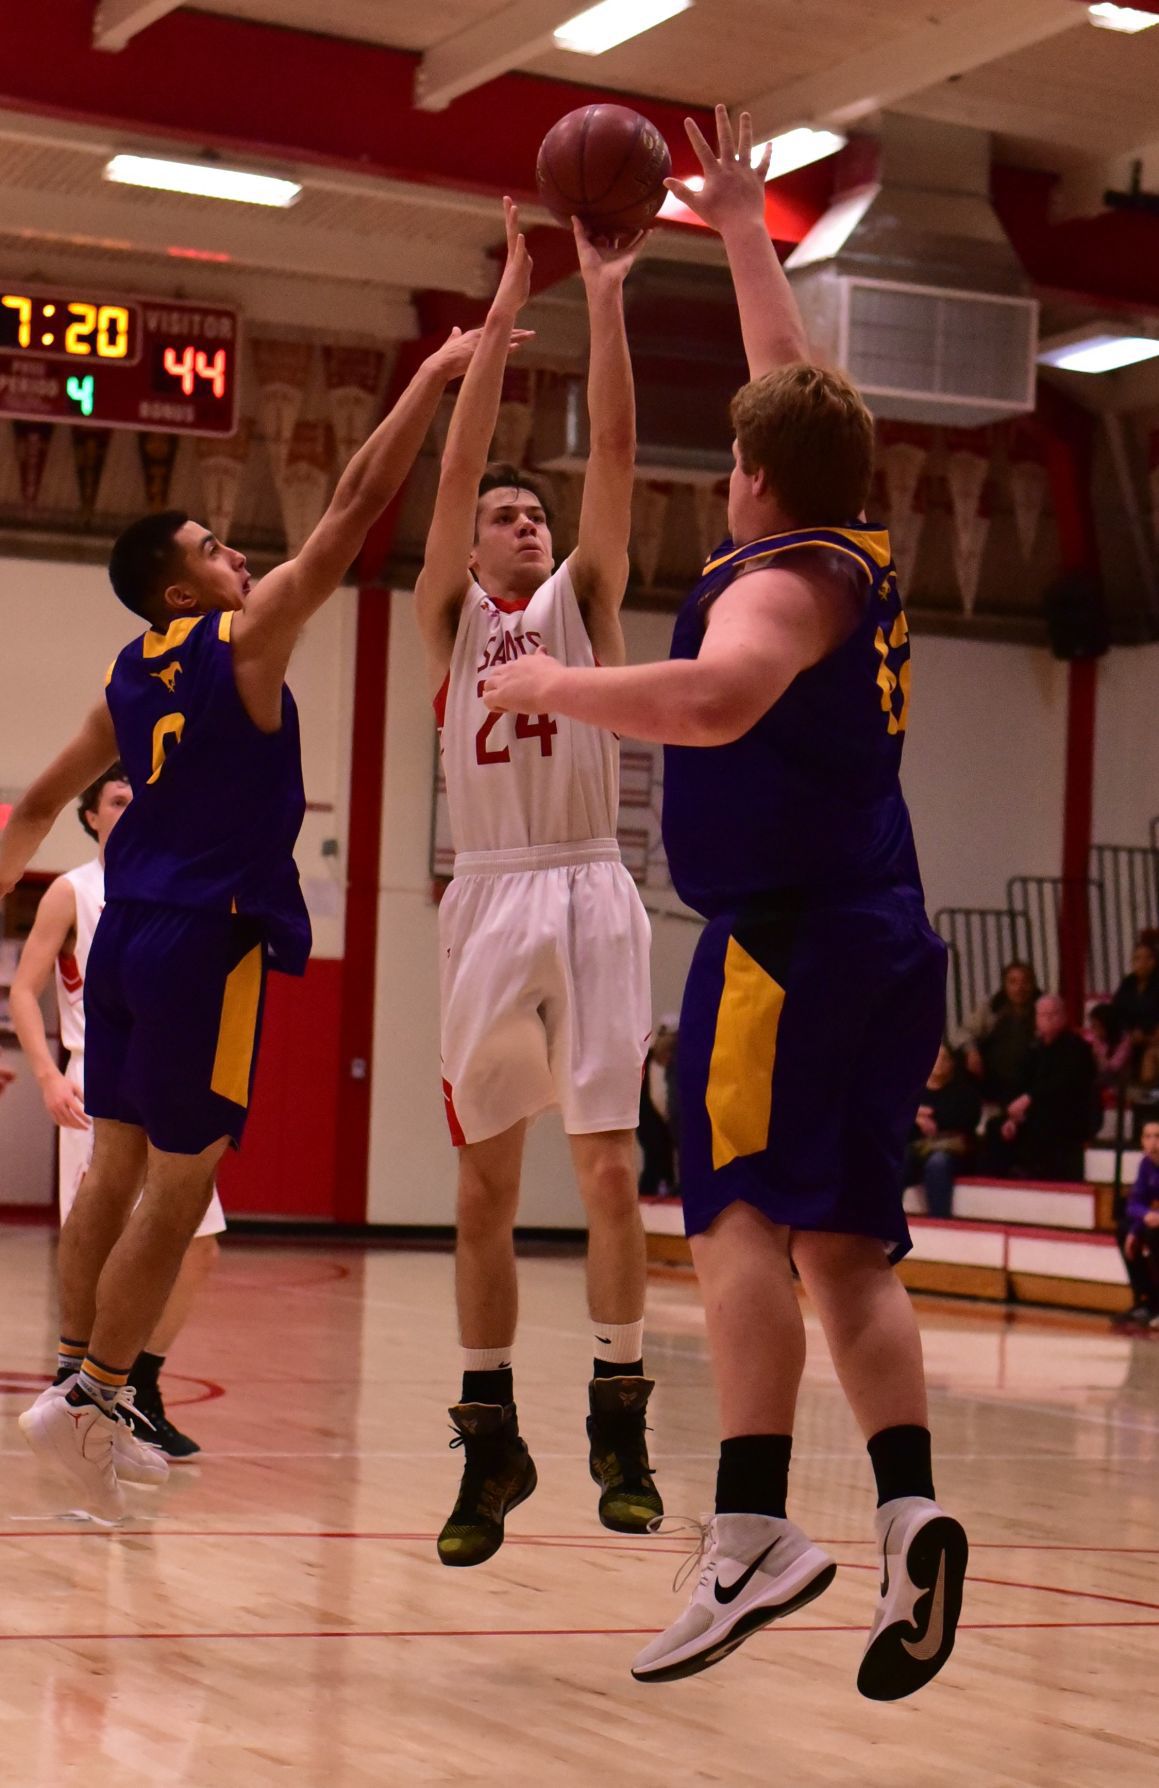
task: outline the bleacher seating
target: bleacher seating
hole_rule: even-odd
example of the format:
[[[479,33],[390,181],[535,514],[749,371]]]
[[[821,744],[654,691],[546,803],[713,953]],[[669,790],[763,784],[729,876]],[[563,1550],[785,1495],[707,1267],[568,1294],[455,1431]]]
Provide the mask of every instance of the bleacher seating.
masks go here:
[[[949,1219],[925,1217],[922,1190],[912,1187],[906,1196],[914,1247],[898,1271],[912,1290],[1115,1314],[1124,1313],[1130,1304],[1128,1281],[1113,1232],[1114,1149],[1096,1147],[1086,1152],[1087,1181],[1075,1184],[962,1178],[955,1189],[955,1215]],[[678,1198],[641,1201],[650,1263],[668,1266],[692,1265]],[[1122,1184],[1132,1183],[1140,1157],[1137,1150],[1123,1153]]]

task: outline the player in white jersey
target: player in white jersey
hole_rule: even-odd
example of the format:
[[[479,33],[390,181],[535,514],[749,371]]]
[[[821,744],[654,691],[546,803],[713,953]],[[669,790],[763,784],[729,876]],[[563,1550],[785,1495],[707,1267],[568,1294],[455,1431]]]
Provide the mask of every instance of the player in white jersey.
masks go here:
[[[92,1157],[93,1128],[84,1108],[84,985],[89,949],[104,902],[104,852],[107,839],[133,796],[121,765],[115,764],[79,798],[78,815],[82,827],[98,846],[97,857],[55,879],[43,896],[11,990],[11,1008],[17,1036],[37,1078],[47,1112],[59,1128],[59,1194],[61,1223],[67,1218]],[[186,1322],[197,1293],[214,1266],[220,1248],[216,1238],[227,1226],[216,1189],[158,1326],[134,1364],[129,1381],[135,1392],[134,1408],[146,1418],[135,1431],[176,1463],[193,1457],[201,1448],[168,1420],[158,1379],[165,1357]],[[51,977],[55,978],[61,1042],[69,1054],[63,1073],[47,1041],[41,1002],[42,994]],[[62,1342],[57,1377],[61,1384],[77,1370],[86,1350],[78,1341],[75,1361],[65,1356],[67,1344]]]
[[[591,326],[589,393],[591,444],[576,551],[555,571],[548,511],[537,481],[510,467],[486,469],[512,327],[530,292],[530,262],[511,201],[506,201],[508,256],[503,276],[451,422],[416,604],[439,721],[456,856],[454,879],[440,907],[443,1079],[448,1121],[459,1155],[456,1287],[464,1372],[461,1399],[450,1412],[466,1457],[459,1497],[437,1545],[444,1564],[483,1563],[502,1543],[505,1514],[536,1487],[535,1468],[517,1427],[511,1361],[518,1309],[513,1237],[526,1125],[548,1106],[560,1106],[589,1223],[588,1294],[597,1354],[589,1394],[589,1458],[603,1524],[619,1532],[641,1532],[663,1511],[648,1462],[644,1415],[652,1384],[642,1373],[645,1248],[636,1192],[635,1137],[642,1069],[651,1030],[648,921],[617,848],[618,750],[614,735],[545,715],[492,717],[480,697],[490,667],[542,646],[571,664],[623,663],[625,652],[619,612],[627,580],[635,431],[634,395],[621,292],[636,249],[601,252],[575,228]]]

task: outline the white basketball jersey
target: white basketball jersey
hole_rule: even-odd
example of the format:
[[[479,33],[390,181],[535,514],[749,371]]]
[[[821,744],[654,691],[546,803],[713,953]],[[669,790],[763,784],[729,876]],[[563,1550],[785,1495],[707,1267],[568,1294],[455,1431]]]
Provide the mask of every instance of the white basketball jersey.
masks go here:
[[[614,734],[562,716],[530,716],[490,713],[482,698],[482,687],[491,668],[541,648],[569,667],[595,666],[594,656],[566,562],[525,602],[495,601],[473,582],[462,607],[448,678],[436,704],[453,839],[457,854],[502,851],[616,837],[618,808],[619,750]]]
[[[83,1055],[85,1043],[85,1023],[83,997],[84,981],[91,944],[104,902],[104,869],[97,858],[64,876],[73,886],[76,911],[75,932],[76,944],[73,954],[59,956],[55,965],[55,976],[62,1043],[72,1056]]]

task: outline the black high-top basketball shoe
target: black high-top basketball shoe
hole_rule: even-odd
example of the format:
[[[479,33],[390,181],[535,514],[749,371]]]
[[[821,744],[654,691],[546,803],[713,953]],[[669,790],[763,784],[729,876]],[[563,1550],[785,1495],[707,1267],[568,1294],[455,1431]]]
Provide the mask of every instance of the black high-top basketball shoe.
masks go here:
[[[134,1399],[126,1408],[127,1417],[133,1432],[140,1441],[156,1448],[171,1463],[186,1463],[201,1453],[200,1445],[177,1428],[168,1418],[159,1384],[155,1380],[133,1385]]]
[[[599,1517],[603,1526],[620,1533],[644,1533],[651,1522],[663,1514],[663,1504],[652,1475],[647,1448],[645,1419],[647,1403],[655,1382],[638,1376],[592,1379],[589,1384],[590,1414],[587,1421],[591,1476],[600,1488]]]
[[[470,1403],[453,1406],[448,1412],[457,1433],[450,1445],[464,1450],[464,1467],[457,1501],[436,1542],[442,1564],[460,1568],[479,1564],[492,1557],[503,1543],[505,1516],[533,1493],[538,1477],[526,1444],[519,1434],[516,1407]]]

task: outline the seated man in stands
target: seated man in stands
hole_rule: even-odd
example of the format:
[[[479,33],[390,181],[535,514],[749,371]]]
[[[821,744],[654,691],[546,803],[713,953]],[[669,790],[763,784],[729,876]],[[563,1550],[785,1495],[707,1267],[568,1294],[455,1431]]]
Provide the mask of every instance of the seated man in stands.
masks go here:
[[[1147,1324],[1159,1331],[1159,1121],[1149,1121],[1144,1126],[1142,1136],[1143,1159],[1133,1188],[1129,1196],[1120,1230],[1120,1242],[1135,1302],[1128,1321]]]
[[[969,1070],[982,1084],[983,1098],[1005,1106],[1021,1090],[1028,1058],[1035,1041],[1035,1003],[1040,994],[1031,965],[1015,959],[1003,969],[1001,989],[980,1007],[971,1020],[965,1061]]]
[[[1036,1039],[1027,1059],[1021,1090],[987,1126],[984,1170],[999,1177],[1035,1178],[1060,1181],[1081,1181],[1084,1176],[1084,1147],[1101,1124],[1095,1060],[1089,1043],[1069,1026],[1064,1002],[1055,995],[1042,995],[1035,1007]]]
[[[923,1184],[929,1216],[951,1217],[955,1176],[968,1168],[976,1145],[976,1133],[981,1113],[981,1096],[976,1080],[968,1073],[958,1054],[943,1042],[928,1079],[925,1095],[917,1113],[907,1155],[906,1185]]]

